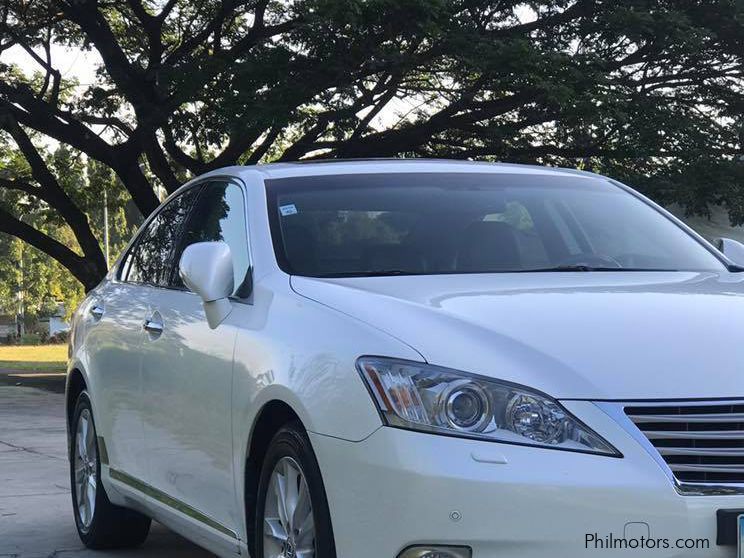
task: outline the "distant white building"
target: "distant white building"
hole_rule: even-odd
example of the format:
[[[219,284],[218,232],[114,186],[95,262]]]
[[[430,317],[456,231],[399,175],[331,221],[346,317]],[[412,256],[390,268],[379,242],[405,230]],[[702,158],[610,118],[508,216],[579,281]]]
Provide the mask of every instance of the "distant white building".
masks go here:
[[[69,323],[65,321],[65,316],[66,312],[64,303],[57,303],[57,309],[55,313],[47,319],[41,320],[41,324],[48,324],[48,334],[50,338],[60,333],[69,331],[70,327]]]
[[[17,332],[16,320],[14,316],[4,315],[0,315],[0,340],[3,340],[10,336],[15,336]]]

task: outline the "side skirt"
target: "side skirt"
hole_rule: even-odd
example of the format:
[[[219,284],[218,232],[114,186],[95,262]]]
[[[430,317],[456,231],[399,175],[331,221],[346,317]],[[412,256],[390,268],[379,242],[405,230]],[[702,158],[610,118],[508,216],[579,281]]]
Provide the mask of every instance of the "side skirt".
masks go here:
[[[166,506],[181,513],[190,518],[238,542],[239,538],[235,532],[195,509],[187,504],[176,499],[140,480],[110,466],[109,472],[110,478],[128,486]]]

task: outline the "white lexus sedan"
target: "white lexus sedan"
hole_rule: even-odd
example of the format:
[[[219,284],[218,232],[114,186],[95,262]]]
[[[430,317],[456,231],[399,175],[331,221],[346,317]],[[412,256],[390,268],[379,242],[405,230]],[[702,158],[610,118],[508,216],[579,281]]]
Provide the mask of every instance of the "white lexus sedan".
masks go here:
[[[81,539],[92,549],[141,545],[154,518],[218,555],[271,558],[573,558],[583,555],[734,558],[744,506],[744,281],[740,244],[726,239],[716,248],[652,202],[609,178],[570,170],[463,162],[380,160],[228,167],[193,180],[177,191],[148,219],[104,281],[90,293],[75,315],[67,390],[74,514]]]

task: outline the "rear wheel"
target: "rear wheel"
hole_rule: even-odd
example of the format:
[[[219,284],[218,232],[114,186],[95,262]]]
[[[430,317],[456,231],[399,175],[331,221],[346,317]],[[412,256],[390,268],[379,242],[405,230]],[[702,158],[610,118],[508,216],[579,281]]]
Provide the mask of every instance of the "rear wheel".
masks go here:
[[[108,499],[101,481],[101,466],[96,433],[91,404],[87,392],[82,392],[78,398],[73,421],[73,434],[70,463],[71,475],[72,499],[78,533],[83,543],[88,547],[94,549],[129,548],[141,545],[148,536],[151,520],[135,511],[113,505]]]
[[[336,554],[327,500],[318,464],[307,436],[298,424],[292,424],[281,429],[272,440],[262,467],[258,491],[255,532],[256,558],[335,558]]]

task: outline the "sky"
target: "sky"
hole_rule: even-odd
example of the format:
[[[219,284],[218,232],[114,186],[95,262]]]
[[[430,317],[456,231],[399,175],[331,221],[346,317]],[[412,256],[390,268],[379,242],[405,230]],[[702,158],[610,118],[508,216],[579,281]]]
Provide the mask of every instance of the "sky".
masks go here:
[[[78,49],[70,49],[52,45],[52,60],[55,67],[62,73],[62,77],[66,79],[76,78],[82,86],[95,82],[95,67],[102,62],[96,51],[85,51]],[[9,64],[16,64],[28,74],[41,70],[39,66],[23,48],[17,45],[0,53],[0,61]]]

